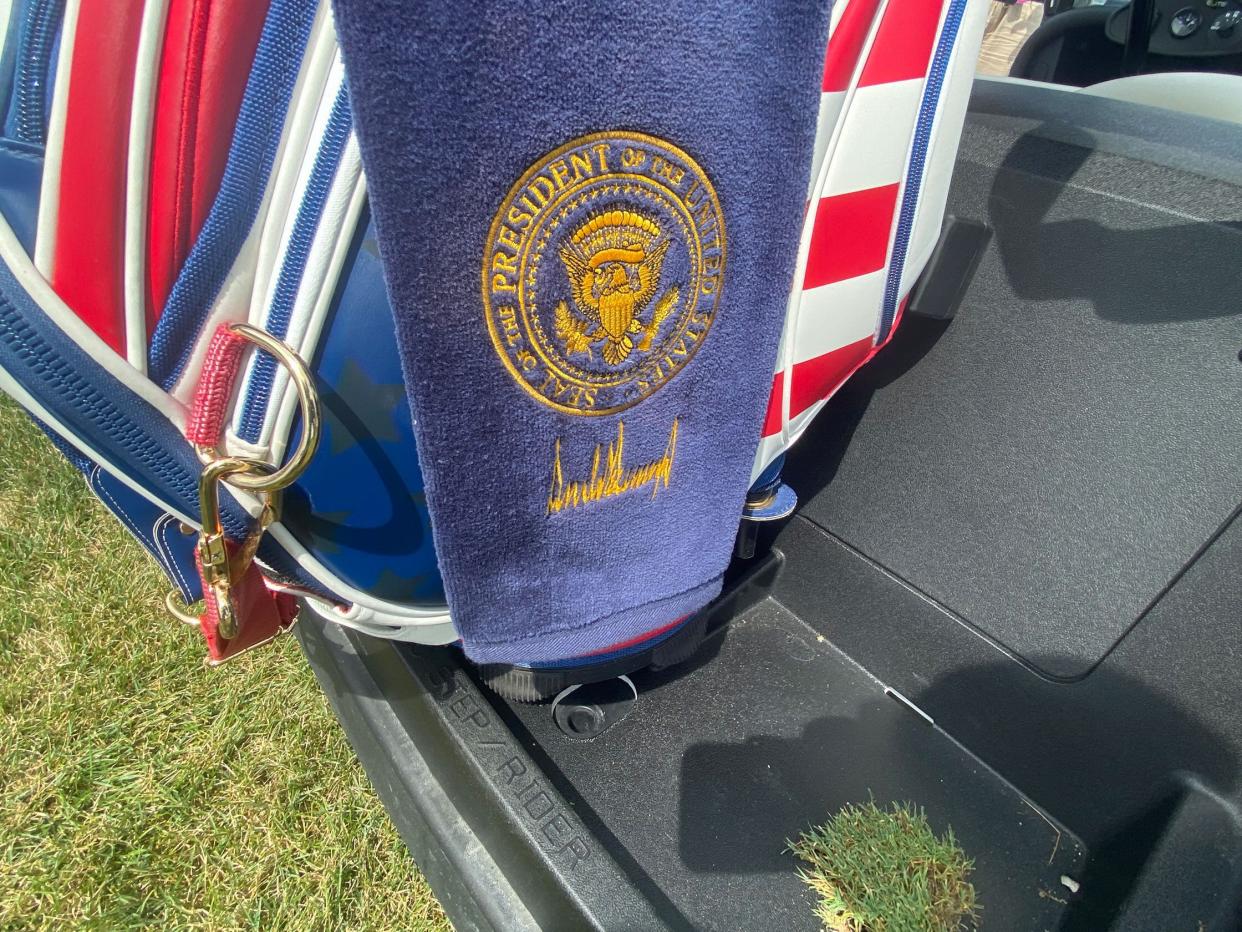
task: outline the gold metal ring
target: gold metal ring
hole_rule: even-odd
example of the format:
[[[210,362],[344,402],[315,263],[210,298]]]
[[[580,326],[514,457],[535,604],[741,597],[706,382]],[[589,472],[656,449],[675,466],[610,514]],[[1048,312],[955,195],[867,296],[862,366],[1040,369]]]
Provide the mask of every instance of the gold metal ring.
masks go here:
[[[200,617],[192,611],[193,605],[183,606],[179,592],[174,590],[165,595],[164,604],[167,612],[177,620],[187,625],[198,626],[200,622]]]
[[[260,329],[244,322],[229,325],[231,330],[276,358],[288,372],[297,393],[302,415],[302,427],[299,443],[292,456],[281,466],[266,474],[258,474],[258,470],[232,471],[220,476],[221,480],[235,487],[261,492],[273,492],[291,485],[307,467],[318,447],[321,431],[321,418],[319,400],[309,369],[301,357],[286,344]],[[219,460],[219,450],[199,445],[196,449],[200,460],[206,465]]]

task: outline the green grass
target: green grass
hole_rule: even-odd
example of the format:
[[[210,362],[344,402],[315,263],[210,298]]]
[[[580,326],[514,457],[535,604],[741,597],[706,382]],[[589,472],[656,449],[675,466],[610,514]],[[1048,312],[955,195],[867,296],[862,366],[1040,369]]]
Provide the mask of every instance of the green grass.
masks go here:
[[[872,802],[860,806],[848,805],[822,826],[809,829],[789,849],[808,865],[799,871],[802,878],[820,897],[817,913],[827,929],[837,932],[952,932],[972,923],[977,911],[975,888],[967,881],[973,865],[957,845],[950,829],[942,839],[933,834],[921,809],[907,803],[882,810]]]
[[[81,477],[7,399],[0,399],[0,929],[52,928],[353,929],[446,930],[450,926],[382,809],[292,638],[218,669],[204,668],[199,633],[168,618],[160,605],[167,584],[153,562],[86,490]]]

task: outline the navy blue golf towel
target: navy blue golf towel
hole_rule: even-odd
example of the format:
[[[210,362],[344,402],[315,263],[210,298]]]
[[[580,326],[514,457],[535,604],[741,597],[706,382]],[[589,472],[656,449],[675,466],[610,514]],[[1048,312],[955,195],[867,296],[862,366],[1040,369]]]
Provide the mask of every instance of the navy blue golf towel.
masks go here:
[[[769,391],[803,218],[828,22],[828,2],[700,0],[455,4],[381,0],[335,0],[337,24],[416,428],[436,546],[450,608],[467,654],[480,662],[539,662],[596,653],[666,626],[717,596],[736,533]]]

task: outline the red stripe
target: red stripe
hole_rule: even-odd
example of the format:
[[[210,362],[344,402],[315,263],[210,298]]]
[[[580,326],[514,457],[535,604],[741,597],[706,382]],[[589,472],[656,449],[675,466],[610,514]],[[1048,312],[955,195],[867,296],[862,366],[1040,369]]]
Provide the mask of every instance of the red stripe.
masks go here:
[[[790,404],[790,418],[795,417],[815,404],[830,397],[892,340],[901,322],[909,299],[908,294],[899,301],[893,324],[884,342],[873,346],[869,337],[823,355],[794,365]],[[763,433],[765,437],[778,433],[782,426],[780,413],[781,401],[779,395],[783,372],[777,374]],[[774,407],[776,413],[773,421]]]
[[[866,86],[925,77],[939,26],[944,3],[931,0],[890,0],[864,67],[859,86]]]
[[[624,641],[605,647],[582,656],[591,657],[613,652],[636,646],[644,642],[655,638],[681,625],[689,616],[682,616],[667,624]]]
[[[792,418],[808,409],[817,402],[831,396],[857,369],[869,359],[874,348],[872,338],[868,337],[839,348],[821,356],[793,365],[790,399],[790,417]]]
[[[143,4],[142,0],[86,0],[79,8],[70,74],[61,160],[56,238],[50,278],[53,288],[85,323],[119,354],[125,352],[124,261],[125,199],[130,108]]]
[[[817,205],[803,288],[809,289],[876,271],[884,267],[887,260],[889,238],[899,187],[897,183],[823,198]]]
[[[146,260],[148,333],[152,332],[186,251],[185,236],[178,231],[178,218],[183,212],[183,197],[178,188],[180,142],[182,117],[181,102],[184,98],[191,37],[198,0],[171,0],[168,10],[157,86],[149,172],[147,256]]]
[[[774,379],[762,432],[762,436],[767,437],[779,432],[783,423],[783,401],[784,369],[776,373]]]
[[[847,89],[857,65],[881,0],[850,0],[829,41],[826,54],[822,88],[824,92],[843,91]]]
[[[172,0],[169,7],[157,94],[149,181],[147,279],[149,332],[154,327],[178,273],[210,209],[222,177],[238,111],[268,5],[266,0]]]
[[[193,153],[194,176],[191,197],[191,224],[193,235],[197,235],[215,198],[224,170],[252,61],[256,53],[269,4],[266,0],[212,0],[200,74],[200,93]]]

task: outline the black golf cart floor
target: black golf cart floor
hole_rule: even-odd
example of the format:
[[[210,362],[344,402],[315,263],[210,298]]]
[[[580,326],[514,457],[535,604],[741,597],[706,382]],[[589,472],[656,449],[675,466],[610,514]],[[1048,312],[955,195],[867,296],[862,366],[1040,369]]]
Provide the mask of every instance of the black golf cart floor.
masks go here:
[[[1014,144],[1000,170],[973,162],[989,158],[987,127],[974,126],[957,167],[950,209],[956,216],[993,226],[995,235],[952,323],[908,316],[891,345],[847,384],[794,449],[785,477],[804,499],[800,514],[1048,675],[1071,679],[1084,675],[1115,645],[1229,519],[1242,497],[1242,380],[1238,269],[1219,261],[1242,250],[1242,189],[1218,184],[1196,200],[1186,199],[1198,186],[1164,184],[1164,169],[1100,155],[1081,168],[1077,149],[1027,137]],[[1142,203],[1140,191],[1180,199],[1167,206]]]
[[[818,929],[813,896],[796,875],[798,861],[783,849],[802,829],[824,820],[846,803],[874,798],[878,804],[908,800],[924,807],[935,831],[951,828],[967,854],[975,857],[974,879],[982,905],[980,929],[1055,928],[1068,895],[1060,877],[1076,877],[1085,853],[1079,840],[775,601],[767,598],[735,617],[686,670],[637,677],[641,698],[628,718],[592,742],[571,741],[558,731],[546,706],[505,706],[511,725],[571,805],[672,926],[723,929]]]

